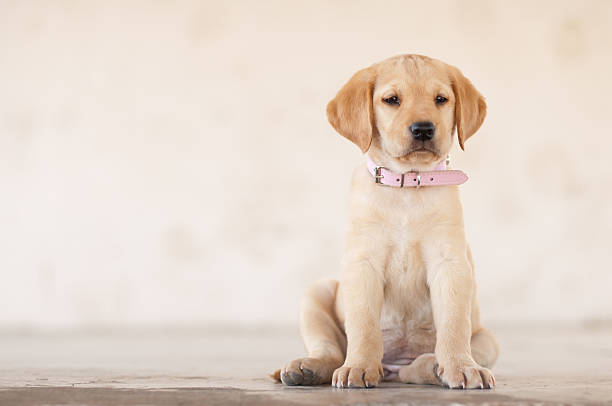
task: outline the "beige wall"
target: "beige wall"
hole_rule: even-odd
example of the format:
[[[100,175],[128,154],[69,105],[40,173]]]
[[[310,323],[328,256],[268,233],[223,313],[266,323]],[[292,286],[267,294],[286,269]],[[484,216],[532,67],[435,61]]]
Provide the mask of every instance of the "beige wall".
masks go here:
[[[338,272],[345,223],[344,208],[351,168],[363,159],[357,149],[332,131],[323,114],[326,103],[356,69],[398,53],[423,53],[459,66],[487,97],[490,113],[483,128],[453,160],[472,177],[462,189],[469,237],[474,251],[484,316],[488,321],[612,318],[611,230],[612,226],[610,143],[612,139],[612,25],[612,2],[606,1],[461,1],[331,2],[150,2],[0,1],[0,325],[58,326],[113,323],[242,321],[295,322],[300,294],[308,282]]]

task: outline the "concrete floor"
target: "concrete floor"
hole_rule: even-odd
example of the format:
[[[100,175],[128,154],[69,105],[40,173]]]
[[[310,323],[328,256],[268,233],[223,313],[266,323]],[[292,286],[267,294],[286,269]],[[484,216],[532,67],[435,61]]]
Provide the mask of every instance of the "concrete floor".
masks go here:
[[[303,355],[303,349],[296,328],[278,328],[244,329],[224,327],[194,329],[174,328],[107,331],[96,330],[75,332],[36,333],[20,331],[0,331],[0,406],[43,405],[205,405],[239,404],[250,405],[314,405],[385,404],[408,405],[427,404],[446,405],[469,404],[477,405],[572,404],[612,404],[612,325],[600,325],[587,327],[567,326],[533,328],[534,326],[491,326],[498,335],[502,346],[502,354],[494,370],[498,388],[488,391],[457,391],[437,387],[386,383],[375,389],[339,390],[328,387],[287,387],[273,382],[265,375],[290,359]]]

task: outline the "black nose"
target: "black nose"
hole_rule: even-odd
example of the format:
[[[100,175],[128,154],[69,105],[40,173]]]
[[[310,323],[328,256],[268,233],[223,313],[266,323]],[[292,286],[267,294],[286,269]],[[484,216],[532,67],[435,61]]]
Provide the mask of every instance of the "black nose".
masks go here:
[[[414,138],[418,140],[425,141],[430,140],[434,137],[435,131],[435,127],[433,123],[429,121],[422,121],[420,122],[415,122],[411,124],[409,128]]]

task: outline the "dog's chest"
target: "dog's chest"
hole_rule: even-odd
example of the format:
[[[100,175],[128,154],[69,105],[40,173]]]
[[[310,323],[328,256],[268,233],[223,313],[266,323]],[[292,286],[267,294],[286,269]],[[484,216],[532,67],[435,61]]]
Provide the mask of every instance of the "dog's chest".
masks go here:
[[[422,256],[418,233],[407,227],[403,229],[396,228],[394,240],[397,244],[390,250],[385,275],[384,299],[381,320],[384,350],[383,364],[388,373],[395,372],[403,365],[411,363],[415,358],[424,353],[433,352],[435,345],[435,335],[429,291],[427,284],[427,270]]]

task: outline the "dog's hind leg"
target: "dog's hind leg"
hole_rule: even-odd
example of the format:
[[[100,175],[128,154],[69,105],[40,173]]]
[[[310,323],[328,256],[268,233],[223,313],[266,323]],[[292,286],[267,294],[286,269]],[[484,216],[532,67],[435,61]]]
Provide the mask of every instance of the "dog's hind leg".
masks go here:
[[[338,281],[334,280],[325,280],[313,284],[308,290],[302,303],[300,311],[300,329],[308,354],[307,358],[299,358],[288,363],[280,370],[276,372],[271,376],[287,385],[316,385],[330,383],[334,371],[343,364],[346,350],[346,337],[338,323],[335,314],[335,304]]]
[[[480,365],[487,368],[492,368],[498,358],[499,350],[499,345],[496,338],[491,331],[485,328],[482,328],[471,336],[471,351],[473,359]]]
[[[492,388],[495,384],[495,380],[492,374],[485,368],[491,368],[497,359],[499,350],[497,340],[489,330],[482,328],[472,335],[471,340],[471,351],[474,361],[483,368],[469,376],[465,376],[465,387],[470,388],[479,387],[482,382],[482,388]],[[401,368],[399,372],[399,380],[405,383],[420,384],[443,385],[438,376],[439,373],[436,359],[434,353],[427,353],[419,356],[410,364]]]

